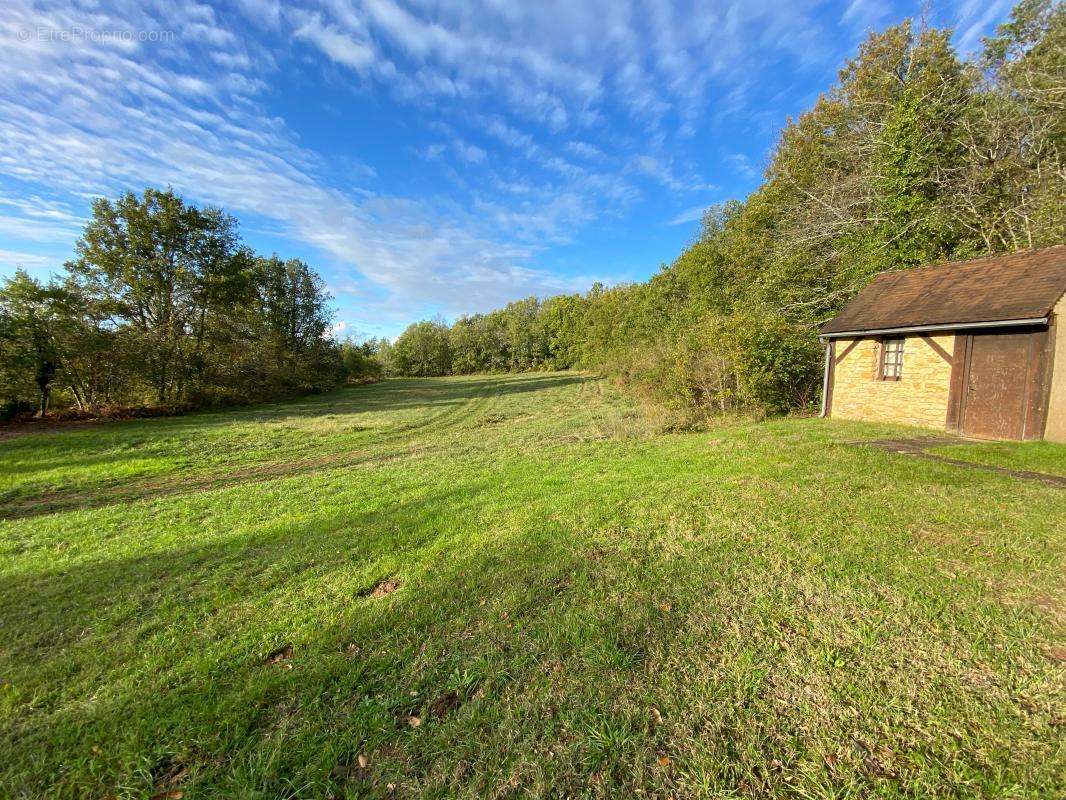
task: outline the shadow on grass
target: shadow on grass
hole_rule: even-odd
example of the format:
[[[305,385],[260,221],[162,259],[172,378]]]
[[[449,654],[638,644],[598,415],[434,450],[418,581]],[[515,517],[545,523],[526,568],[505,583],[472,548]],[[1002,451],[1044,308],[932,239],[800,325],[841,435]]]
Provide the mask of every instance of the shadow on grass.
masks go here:
[[[362,515],[335,513],[296,530],[286,524],[221,542],[8,577],[1,594],[0,617],[7,639],[0,660],[12,685],[28,683],[40,690],[0,723],[0,749],[22,756],[0,769],[19,776],[27,792],[56,797],[101,796],[121,785],[147,792],[159,787],[151,765],[178,762],[189,769],[188,784],[227,791],[249,778],[268,797],[289,796],[293,779],[322,788],[337,782],[332,768],[362,752],[403,743],[412,730],[396,720],[414,712],[432,721],[431,702],[454,686],[456,670],[470,670],[466,683],[499,692],[515,677],[476,666],[503,657],[515,636],[502,620],[548,614],[566,599],[573,571],[582,569],[583,554],[567,550],[544,536],[515,536],[458,547],[439,521],[462,519],[470,526],[493,485],[485,482]],[[384,599],[367,598],[370,587],[390,576],[401,580],[401,588]],[[267,664],[267,655],[283,645],[293,646],[292,656],[282,664]],[[533,669],[541,643],[531,642],[522,657]],[[488,608],[470,602],[476,597],[493,599]],[[507,640],[491,635],[498,625]],[[488,627],[488,635],[465,635]]]

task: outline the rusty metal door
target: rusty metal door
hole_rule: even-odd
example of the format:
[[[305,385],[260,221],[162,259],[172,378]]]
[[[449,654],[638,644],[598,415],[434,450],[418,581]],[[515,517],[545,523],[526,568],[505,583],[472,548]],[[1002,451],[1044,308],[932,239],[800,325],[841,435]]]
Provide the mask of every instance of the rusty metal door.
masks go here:
[[[970,345],[964,381],[961,414],[961,430],[963,434],[979,438],[1002,439],[1023,439],[1025,431],[1028,379],[1032,335],[1027,332],[973,335]]]

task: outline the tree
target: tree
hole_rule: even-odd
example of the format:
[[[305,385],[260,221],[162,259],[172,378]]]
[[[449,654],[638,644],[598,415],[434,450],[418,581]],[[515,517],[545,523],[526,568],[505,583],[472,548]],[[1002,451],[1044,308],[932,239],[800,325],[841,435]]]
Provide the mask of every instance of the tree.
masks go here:
[[[15,276],[6,280],[0,292],[0,304],[4,321],[3,333],[7,343],[5,349],[12,365],[31,373],[38,397],[37,416],[42,416],[48,411],[54,380],[60,363],[56,345],[55,329],[58,323],[55,306],[56,292],[54,287],[45,286],[22,270],[17,270]]]
[[[218,209],[199,209],[188,205],[171,190],[163,191],[148,188],[140,199],[129,191],[113,203],[101,197],[92,203],[92,216],[76,246],[77,258],[66,265],[73,281],[88,295],[113,300],[119,313],[137,334],[137,344],[158,404],[181,400],[193,368],[202,355],[209,317],[231,305],[245,278],[246,253],[239,248],[235,220]]]
[[[422,377],[447,375],[451,370],[450,332],[448,326],[441,320],[417,322],[409,326],[400,336],[392,349],[391,355],[392,367],[398,374]]]
[[[383,363],[378,359],[379,347],[377,340],[372,339],[359,344],[349,339],[340,344],[340,356],[349,382],[355,382],[374,381],[380,379],[384,373]]]
[[[258,258],[255,263],[253,282],[256,307],[258,312],[257,324],[262,328],[260,335],[265,355],[278,379],[288,384],[305,383],[312,378],[305,368],[315,362],[330,326],[332,315],[329,305],[330,298],[320,277],[305,263],[298,259],[282,260],[275,254],[268,258]]]

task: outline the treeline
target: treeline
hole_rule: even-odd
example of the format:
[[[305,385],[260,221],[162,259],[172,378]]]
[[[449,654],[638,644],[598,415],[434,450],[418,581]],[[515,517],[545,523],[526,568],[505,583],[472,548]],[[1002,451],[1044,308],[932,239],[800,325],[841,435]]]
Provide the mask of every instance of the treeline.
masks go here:
[[[347,378],[343,348],[326,336],[331,322],[330,299],[320,277],[303,261],[258,256],[241,242],[234,219],[217,209],[193,207],[171,191],[146,190],[141,198],[130,192],[114,201],[98,199],[65,273],[42,283],[20,271],[0,285],[0,395],[3,417],[31,410],[43,415],[50,407],[72,407],[90,413],[141,406],[171,409],[227,404],[330,388]]]
[[[660,400],[689,409],[790,410],[812,405],[818,397],[822,354],[816,330],[877,273],[935,262],[1066,242],[1066,178],[1062,156],[1066,133],[1066,3],[1025,0],[976,56],[965,61],[951,48],[950,31],[916,27],[910,21],[870,36],[840,72],[838,83],[797,120],[788,122],[768,166],[762,186],[746,199],[708,210],[698,239],[648,282],[544,300],[528,299],[489,314],[464,317],[449,327],[438,320],[409,326],[394,344],[372,343],[375,357],[389,374],[423,375],[580,367],[605,371]]]

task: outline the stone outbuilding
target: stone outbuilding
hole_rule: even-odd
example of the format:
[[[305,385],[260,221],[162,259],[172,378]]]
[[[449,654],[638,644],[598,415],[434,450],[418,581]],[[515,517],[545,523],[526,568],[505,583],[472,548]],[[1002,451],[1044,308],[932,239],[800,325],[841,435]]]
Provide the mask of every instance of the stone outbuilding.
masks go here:
[[[835,317],[823,326],[820,334],[827,347],[823,409],[824,416],[910,424],[940,429],[974,438],[1066,441],[1066,245],[1005,255],[880,274]]]

